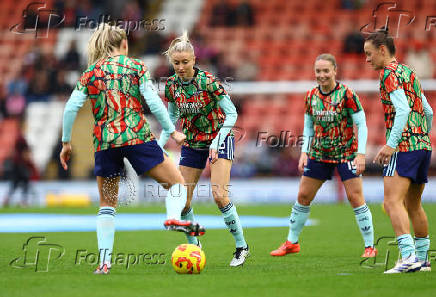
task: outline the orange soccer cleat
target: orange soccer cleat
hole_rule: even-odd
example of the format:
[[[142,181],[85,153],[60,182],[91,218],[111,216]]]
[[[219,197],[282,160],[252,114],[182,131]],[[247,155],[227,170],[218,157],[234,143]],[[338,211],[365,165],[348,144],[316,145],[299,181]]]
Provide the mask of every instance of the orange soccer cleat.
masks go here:
[[[298,253],[300,250],[300,245],[297,243],[294,244],[289,241],[284,242],[279,248],[275,250],[270,253],[271,256],[284,256],[290,253]]]
[[[378,252],[376,248],[374,247],[366,247],[364,252],[361,257],[366,258],[371,258],[376,257],[376,256]]]
[[[178,220],[174,219],[169,219],[164,222],[164,225],[167,230],[183,232],[187,233],[188,235],[195,236],[201,236],[205,234],[205,228],[197,223],[189,221]]]

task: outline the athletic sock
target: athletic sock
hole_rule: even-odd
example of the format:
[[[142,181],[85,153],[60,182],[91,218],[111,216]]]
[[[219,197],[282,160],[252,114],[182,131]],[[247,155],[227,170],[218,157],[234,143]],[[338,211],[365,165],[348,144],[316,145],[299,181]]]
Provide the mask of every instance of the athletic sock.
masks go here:
[[[113,249],[115,226],[114,222],[115,210],[113,207],[100,207],[97,217],[97,236],[99,253],[100,265],[107,264],[110,268],[111,258]]]
[[[430,240],[428,235],[427,237],[423,237],[419,238],[420,237],[415,237],[415,245],[416,255],[419,261],[428,261],[428,252],[430,245]]]
[[[287,239],[289,241],[292,243],[297,243],[299,238],[299,236],[309,216],[310,212],[310,206],[306,206],[302,205],[297,202],[296,201],[292,209],[290,217],[290,227]]]
[[[181,213],[181,220],[189,221],[194,222],[194,215],[192,207],[191,207],[186,211]],[[198,241],[197,237],[189,235],[188,233],[185,233],[189,244],[191,244],[198,245]]]
[[[246,248],[247,246],[246,242],[244,238],[243,231],[238,214],[236,208],[231,201],[228,205],[221,208],[219,209],[222,213],[224,220],[225,223],[227,227],[233,236],[235,240],[237,249],[238,248]]]
[[[372,216],[371,212],[369,208],[366,204],[363,204],[362,206],[354,208],[353,210],[355,214],[356,221],[357,223],[363,238],[365,245],[365,247],[373,247],[374,243],[374,232],[372,220]]]
[[[397,237],[398,246],[403,260],[410,257],[415,257],[415,247],[412,236],[409,234],[404,234]]]
[[[175,185],[171,186],[169,190],[165,201],[167,214],[167,219],[173,219],[180,220],[181,218],[181,213],[185,206],[187,199],[187,191],[185,186],[181,184],[173,184]]]

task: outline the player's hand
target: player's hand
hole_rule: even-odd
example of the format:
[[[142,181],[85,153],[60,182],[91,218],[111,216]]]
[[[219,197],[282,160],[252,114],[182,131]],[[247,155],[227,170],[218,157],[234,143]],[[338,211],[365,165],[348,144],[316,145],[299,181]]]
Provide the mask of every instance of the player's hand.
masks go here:
[[[63,145],[62,148],[60,155],[60,162],[65,171],[66,170],[68,169],[68,165],[67,163],[70,159],[72,151],[72,148],[70,143],[68,142],[63,142],[62,145]]]
[[[377,154],[373,162],[373,163],[377,163],[382,165],[389,164],[392,155],[395,151],[395,149],[387,145],[384,145]]]
[[[304,168],[307,164],[307,153],[302,152],[300,156],[298,167],[299,172],[302,174],[304,173]]]
[[[354,160],[353,161],[354,165],[356,168],[356,175],[359,176],[365,171],[365,155],[363,154],[356,154],[356,156]]]
[[[182,145],[186,139],[186,135],[183,133],[177,131],[173,131],[175,132],[171,133],[171,136],[175,141],[178,145]]]
[[[210,149],[209,152],[209,159],[212,164],[214,164],[218,159],[218,154],[217,150],[213,149]]]

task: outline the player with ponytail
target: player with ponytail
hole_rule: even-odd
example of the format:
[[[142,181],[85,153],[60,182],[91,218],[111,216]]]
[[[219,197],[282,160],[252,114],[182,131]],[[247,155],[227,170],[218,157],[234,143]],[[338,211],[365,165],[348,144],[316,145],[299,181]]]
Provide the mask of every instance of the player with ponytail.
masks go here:
[[[243,231],[235,205],[229,200],[229,192],[230,172],[232,164],[234,151],[234,136],[232,130],[237,118],[236,108],[222,85],[212,74],[195,67],[195,57],[194,48],[188,37],[185,31],[183,35],[173,40],[165,53],[176,73],[167,80],[165,90],[165,99],[168,103],[168,109],[170,117],[173,123],[179,122],[184,133],[187,137],[181,149],[180,170],[188,186],[187,202],[182,214],[182,219],[193,220],[194,215],[191,203],[194,190],[209,158],[211,173],[211,186],[214,199],[222,214],[225,223],[235,240],[236,250],[229,266],[241,266],[249,255],[249,249],[244,237]],[[169,138],[169,134],[164,131],[158,143],[163,147]],[[197,238],[188,235],[188,243],[200,244]]]
[[[402,259],[391,269],[384,273],[397,273],[432,270],[427,256],[430,244],[427,216],[421,204],[421,198],[425,185],[431,158],[432,147],[429,135],[432,126],[433,112],[425,96],[418,78],[413,70],[408,66],[397,61],[395,57],[396,51],[393,38],[389,34],[386,27],[369,35],[364,44],[366,60],[375,70],[380,71],[380,84],[381,102],[385,113],[386,143],[376,155],[374,162],[384,165],[384,207],[390,218],[397,240]],[[415,239],[410,234],[409,217],[412,222]]]
[[[120,174],[124,170],[123,159],[126,158],[131,164],[138,175],[148,175],[168,189],[168,194],[166,198],[167,218],[164,224],[167,229],[181,231],[198,236],[204,234],[204,229],[195,222],[181,220],[181,213],[186,203],[187,193],[181,173],[164,153],[157,143],[143,112],[142,103],[143,98],[162,126],[166,134],[171,136],[178,144],[182,144],[186,137],[183,133],[177,132],[169,117],[166,109],[153,86],[146,66],[141,61],[128,57],[128,44],[125,30],[102,23],[90,38],[88,48],[88,67],[82,75],[65,107],[63,121],[62,150],[60,154],[60,162],[66,171],[72,150],[70,142],[73,124],[77,113],[88,98],[91,102],[94,119],[93,133],[95,154],[95,171],[100,197],[100,208],[97,218],[97,234],[100,264],[95,271],[96,274],[107,274],[110,270],[115,228],[114,224],[115,210],[117,203]]]

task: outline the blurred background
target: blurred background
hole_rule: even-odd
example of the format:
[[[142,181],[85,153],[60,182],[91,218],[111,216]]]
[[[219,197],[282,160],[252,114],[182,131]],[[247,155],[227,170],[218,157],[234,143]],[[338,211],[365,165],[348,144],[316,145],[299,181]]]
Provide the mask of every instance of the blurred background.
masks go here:
[[[172,39],[187,29],[197,57],[197,66],[216,75],[224,84],[239,112],[235,130],[238,139],[232,171],[231,194],[233,200],[243,203],[266,203],[289,202],[296,199],[299,179],[297,169],[303,126],[304,94],[315,86],[313,64],[319,54],[329,52],[336,56],[338,67],[337,79],[353,88],[359,95],[366,114],[369,131],[364,189],[367,201],[383,200],[382,168],[371,164],[376,152],[385,142],[384,118],[378,90],[378,73],[365,63],[363,45],[364,35],[388,23],[390,32],[395,38],[398,60],[415,68],[431,105],[436,108],[436,85],[434,64],[436,60],[436,0],[394,1],[352,0],[309,0],[303,1],[263,0],[157,0],[105,1],[101,0],[43,1],[2,0],[0,4],[0,181],[0,202],[4,205],[37,206],[90,205],[98,200],[97,188],[93,174],[92,117],[90,104],[86,103],[77,116],[72,136],[73,154],[69,171],[64,171],[58,163],[63,109],[82,71],[86,69],[88,38],[101,21],[116,21],[128,31],[129,55],[144,60],[162,93],[165,79],[174,73],[163,54]],[[146,190],[154,187],[152,181],[142,178],[135,181],[135,203],[144,204],[163,202]],[[317,201],[333,202],[345,200],[342,186],[334,180],[323,187]],[[195,194],[200,201],[213,201],[206,186]],[[424,194],[424,199],[436,201],[431,195],[436,179],[432,178]],[[179,157],[179,149],[171,142],[169,148],[176,163]],[[159,136],[160,127],[149,113],[153,132]],[[207,167],[200,185],[208,185],[209,171]],[[435,153],[429,173],[436,174]],[[120,195],[132,195],[128,187]],[[434,129],[431,134],[432,142],[436,141]]]

